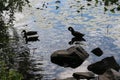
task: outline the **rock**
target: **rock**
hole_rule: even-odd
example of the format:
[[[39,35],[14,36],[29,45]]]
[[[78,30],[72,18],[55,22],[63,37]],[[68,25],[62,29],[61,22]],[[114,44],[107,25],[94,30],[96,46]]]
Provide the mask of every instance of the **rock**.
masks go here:
[[[65,50],[58,50],[54,52],[51,56],[51,62],[56,64],[60,66],[67,67],[75,68],[79,66],[83,63],[86,58],[88,58],[89,54],[81,47],[77,47],[73,46],[74,47],[71,47]]]
[[[98,47],[94,49],[91,51],[91,52],[97,56],[101,56],[103,53],[103,51]]]
[[[76,79],[72,77],[69,77],[65,79],[52,79],[55,80],[76,80]]]
[[[120,80],[120,72],[115,71],[117,70],[112,69],[108,69],[103,75],[100,75],[98,76],[99,80]]]
[[[72,55],[73,54],[74,55],[77,54],[77,57],[78,55],[80,59],[84,61],[85,59],[89,57],[89,54],[81,47],[77,47],[73,46],[67,49],[68,53],[70,53]],[[76,54],[74,54],[74,53],[75,53]]]
[[[67,66],[66,62],[65,61],[69,60],[65,57],[69,57],[69,55],[67,51],[65,50],[57,50],[59,51],[55,51],[51,56],[51,62],[59,65],[60,66],[65,66],[63,67]]]
[[[120,67],[119,66],[115,60],[113,56],[109,57],[107,57],[103,59],[102,60],[92,64],[88,66],[88,70],[94,72],[96,74],[101,75],[102,74],[107,70],[111,68],[116,69],[114,70],[119,71]]]
[[[75,72],[74,74],[73,72],[73,77],[78,80],[81,79],[89,79],[87,80],[95,78],[95,75],[91,72]]]

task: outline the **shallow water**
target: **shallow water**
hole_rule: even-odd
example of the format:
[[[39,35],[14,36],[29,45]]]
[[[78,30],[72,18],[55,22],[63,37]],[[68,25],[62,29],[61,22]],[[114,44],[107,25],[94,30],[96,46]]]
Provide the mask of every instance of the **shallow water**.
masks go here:
[[[44,0],[30,0],[31,2],[32,7],[25,7],[22,13],[16,13],[16,19],[15,26],[20,34],[23,29],[28,30],[38,31],[38,33],[40,41],[31,43],[28,43],[28,47],[30,48],[31,56],[31,60],[33,60],[33,62],[35,69],[33,73],[35,74],[39,74],[42,76],[42,80],[50,80],[56,78],[64,78],[72,76],[73,72],[83,71],[87,71],[86,67],[91,63],[98,61],[106,57],[110,56],[114,56],[118,63],[120,64],[120,58],[119,60],[120,52],[120,38],[119,40],[120,34],[120,24],[119,26],[120,18],[119,20],[120,14],[118,13],[114,14],[110,13],[103,14],[105,13],[102,10],[102,5],[101,7],[86,9],[88,10],[84,10],[78,14],[77,10],[80,6],[80,4],[75,1],[71,0],[59,0],[62,2],[60,3],[55,3],[56,0],[48,0],[50,1]],[[66,49],[72,46],[68,44],[72,37],[71,33],[66,29],[70,26],[74,27],[74,29],[85,34],[86,43],[85,41],[82,46],[90,55],[90,57],[79,67],[75,69],[68,68],[64,68],[56,65],[50,62],[50,56],[54,51],[62,49]],[[93,49],[97,47],[99,47],[103,50],[104,54],[103,56],[99,57],[96,56],[90,52]],[[44,6],[43,7],[44,1],[46,6]],[[72,8],[69,7],[72,6]]]

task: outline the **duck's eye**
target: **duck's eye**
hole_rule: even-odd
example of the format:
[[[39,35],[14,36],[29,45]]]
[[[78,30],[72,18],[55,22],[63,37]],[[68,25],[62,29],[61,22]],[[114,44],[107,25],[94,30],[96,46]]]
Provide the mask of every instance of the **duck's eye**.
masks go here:
[[[67,29],[71,31],[72,30],[70,26],[69,28]]]

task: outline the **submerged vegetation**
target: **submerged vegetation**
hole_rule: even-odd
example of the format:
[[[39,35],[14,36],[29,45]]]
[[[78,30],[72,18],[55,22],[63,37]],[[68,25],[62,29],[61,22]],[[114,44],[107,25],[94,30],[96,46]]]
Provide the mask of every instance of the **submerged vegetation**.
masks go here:
[[[110,12],[114,13],[118,11],[120,11],[120,1],[118,0],[76,0],[76,2],[80,4],[79,9],[77,11],[78,13],[83,10],[86,9],[87,9],[95,7],[99,7],[103,6],[104,13],[105,12]],[[72,6],[71,5],[71,7],[72,7]]]
[[[7,31],[9,27],[13,26],[13,22],[15,17],[14,18],[14,14],[16,11],[20,11],[21,13],[23,6],[24,6],[30,2],[27,0],[0,0],[0,36],[1,40],[0,38],[0,43],[8,43],[4,41],[8,40],[8,31]]]
[[[3,80],[21,80],[23,78],[21,74],[15,69],[15,56],[16,56],[14,52],[13,53],[12,48],[4,47],[6,48],[1,48],[0,53],[0,79]]]
[[[1,61],[0,64],[1,65],[0,68],[0,79],[3,80],[22,80],[23,78],[23,76],[14,69],[7,69],[7,66],[5,62],[3,61]]]
[[[16,11],[20,11],[21,13],[23,6],[24,6],[30,2],[27,0],[0,0],[0,80],[22,80],[23,78],[22,74],[19,72],[17,70],[15,66],[15,60],[16,56],[18,56],[14,50],[13,47],[11,47],[10,43],[12,43],[9,35],[9,28],[12,27],[13,27],[14,15],[14,14]]]

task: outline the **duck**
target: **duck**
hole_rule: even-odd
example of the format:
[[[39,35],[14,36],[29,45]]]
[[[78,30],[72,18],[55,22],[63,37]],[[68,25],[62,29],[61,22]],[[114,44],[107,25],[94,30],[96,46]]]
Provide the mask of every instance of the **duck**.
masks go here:
[[[81,38],[86,34],[83,34],[79,32],[74,30],[72,27],[68,27],[68,29],[74,37]]]
[[[35,41],[39,41],[38,37],[40,36],[37,35],[37,31],[30,31],[26,32],[26,30],[24,30],[20,33],[23,33],[23,38],[25,39],[26,43],[27,45],[27,43],[33,41],[31,42]]]
[[[24,37],[26,34],[28,36],[32,35],[36,35],[37,33],[37,31],[30,31],[26,32],[26,30],[23,30],[22,33],[24,33]]]

